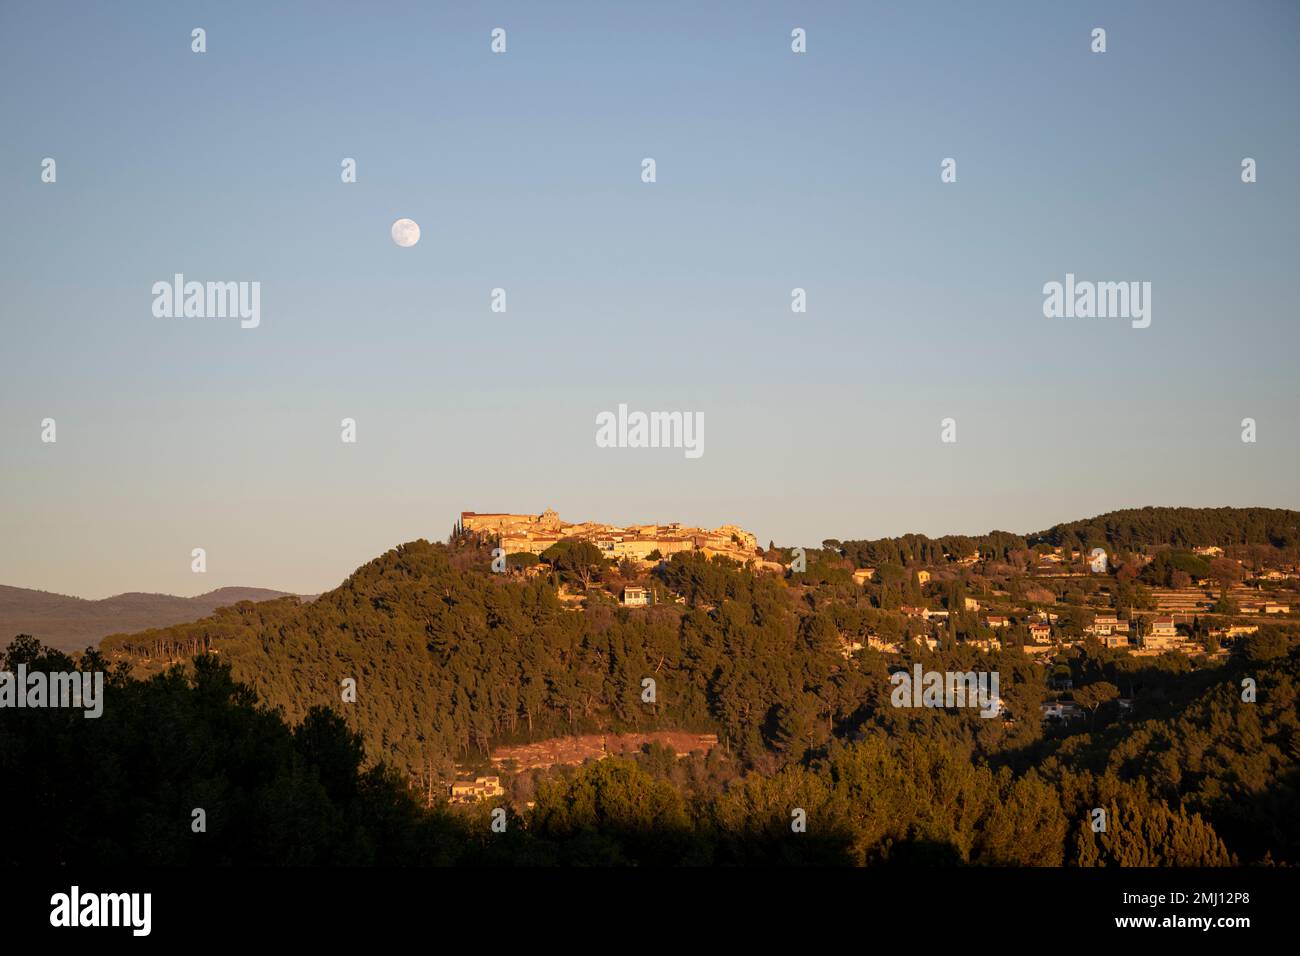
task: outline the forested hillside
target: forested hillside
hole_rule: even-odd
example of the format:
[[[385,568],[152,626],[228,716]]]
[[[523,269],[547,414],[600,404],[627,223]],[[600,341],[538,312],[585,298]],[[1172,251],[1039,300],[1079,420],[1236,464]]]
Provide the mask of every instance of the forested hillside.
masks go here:
[[[1165,545],[1188,548],[1200,545],[1226,547],[1240,545],[1268,545],[1282,549],[1300,548],[1300,512],[1282,509],[1262,508],[1210,508],[1146,507],[1112,512],[1092,518],[1057,525],[1029,537],[1030,544],[1041,541],[1080,549],[1101,546],[1114,550],[1133,550],[1144,546]]]
[[[1170,676],[1146,720],[1098,727],[1096,733],[984,753],[959,716],[932,710],[900,722],[890,710],[865,721],[856,738],[789,750],[779,771],[737,774],[725,756],[679,758],[654,748],[631,760],[607,759],[542,780],[530,808],[506,800],[509,827],[499,835],[487,826],[492,805],[424,808],[401,774],[364,764],[362,741],[338,714],[316,708],[292,728],[231,678],[228,666],[209,656],[144,681],[113,673],[103,718],[89,721],[70,709],[0,710],[0,814],[24,822],[0,842],[0,865],[161,864],[595,864],[1214,865],[1300,862],[1295,818],[1298,651],[1273,640],[1248,646],[1224,673]],[[57,672],[74,664],[25,638],[13,644],[2,665]],[[1258,704],[1243,703],[1237,689],[1241,675],[1252,674],[1262,693]],[[1098,808],[1109,815],[1102,833],[1090,825]],[[105,663],[92,652],[79,666],[99,670]],[[195,808],[205,811],[206,830],[191,827]],[[805,814],[806,830],[791,830],[794,812]]]
[[[167,661],[209,651],[294,726],[327,708],[361,736],[368,766],[383,760],[420,791],[452,778],[456,763],[482,764],[494,745],[572,733],[667,728],[717,732],[722,745],[707,758],[665,759],[659,754],[551,774],[535,782],[525,853],[563,861],[745,861],[1201,864],[1300,860],[1300,841],[1289,811],[1297,795],[1297,653],[1294,626],[1269,627],[1239,644],[1226,664],[1176,654],[1140,658],[1087,641],[1065,650],[1048,669],[1013,647],[985,654],[961,639],[933,651],[918,643],[892,657],[869,650],[843,652],[888,616],[861,587],[813,572],[781,578],[695,555],[677,555],[655,572],[654,587],[666,600],[647,609],[621,609],[600,588],[588,592],[585,610],[561,598],[553,575],[493,574],[487,544],[462,538],[447,545],[416,541],[386,553],[308,606],[291,599],[232,607],[203,622],[106,640],[102,652],[145,677]],[[1016,720],[982,719],[973,710],[901,709],[889,705],[889,673],[916,660],[935,670],[995,670],[1001,675],[1001,695]],[[1051,727],[1037,717],[1050,682],[1065,675],[1089,713],[1084,726]],[[816,839],[790,844],[790,806],[802,807],[817,824]],[[655,806],[654,820],[627,821],[626,789]],[[1111,827],[1096,833],[1087,822],[1098,807],[1107,811]],[[1247,676],[1258,684],[1258,701],[1242,701],[1240,683]],[[641,699],[645,677],[657,683],[654,703]],[[342,696],[346,678],[357,680],[355,703]],[[643,827],[654,825],[664,839],[646,843]]]

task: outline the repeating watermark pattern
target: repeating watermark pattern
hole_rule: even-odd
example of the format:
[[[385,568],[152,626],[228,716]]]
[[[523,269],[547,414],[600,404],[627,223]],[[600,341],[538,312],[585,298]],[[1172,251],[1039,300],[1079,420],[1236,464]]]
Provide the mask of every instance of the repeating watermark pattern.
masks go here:
[[[955,418],[947,417],[941,420],[941,442],[944,443],[952,444],[957,442],[957,435]]]
[[[1248,677],[1244,677],[1241,682],[1242,692],[1241,698],[1244,703],[1256,703],[1256,682],[1254,678]]]
[[[193,53],[207,53],[206,40],[206,28],[196,27],[191,32],[191,49]]]
[[[646,703],[653,704],[657,702],[657,684],[655,679],[651,677],[644,677],[641,682],[642,693],[641,694],[641,702]]]
[[[1048,318],[1109,318],[1130,319],[1133,328],[1148,328],[1151,323],[1151,281],[1076,281],[1074,273],[1067,273],[1064,283],[1053,281],[1046,282],[1041,290],[1044,296],[1043,315]]]
[[[1104,549],[1097,547],[1090,552],[1089,560],[1090,570],[1092,573],[1103,574],[1107,573],[1108,563],[1108,556]]]
[[[1241,424],[1241,441],[1244,443],[1256,443],[1256,422],[1254,418],[1247,417],[1242,419]]]
[[[341,160],[341,172],[340,177],[343,184],[352,184],[357,182],[357,163],[355,158],[348,157]]]
[[[791,309],[792,313],[803,314],[807,312],[807,299],[806,290],[801,287],[796,287],[791,290]]]
[[[798,54],[802,54],[807,52],[807,37],[806,30],[800,27],[792,28],[791,35],[791,52]]]
[[[82,893],[77,885],[72,885],[69,893],[57,893],[51,896],[50,925],[57,928],[78,927],[122,927],[131,928],[134,936],[141,937],[150,935],[152,896],[149,892],[113,893]]]
[[[1092,53],[1105,53],[1107,50],[1107,33],[1106,29],[1098,27],[1091,30],[1091,44],[1090,48]]]
[[[57,165],[55,159],[48,157],[44,157],[41,163],[41,182],[48,184],[52,184],[57,182]]]
[[[497,27],[492,29],[490,36],[490,49],[493,54],[503,54],[507,52],[507,31],[503,28]]]
[[[154,297],[152,311],[155,318],[239,318],[242,329],[257,328],[260,324],[261,281],[185,281],[183,273],[176,273],[171,282],[159,281],[152,285],[151,292]]]
[[[641,182],[651,184],[657,182],[657,165],[655,160],[650,157],[645,157],[641,163]]]
[[[926,671],[919,662],[914,665],[914,672],[901,670],[891,675],[889,682],[895,686],[891,696],[891,705],[900,708],[951,708],[978,707],[982,718],[992,718],[1004,710],[999,691],[999,672],[980,672]]]
[[[206,833],[206,810],[203,808],[193,808],[191,816],[192,816],[191,829],[193,833]]]
[[[0,671],[0,708],[25,709],[84,709],[84,718],[93,719],[102,717],[104,700],[104,673],[99,671],[66,671],[56,672],[28,671],[26,663],[19,663],[16,671]]]
[[[206,573],[207,569],[206,562],[206,550],[201,547],[197,547],[191,550],[191,569],[192,573]]]
[[[52,444],[57,442],[57,429],[56,420],[50,416],[41,420],[41,439],[42,443]]]
[[[1244,157],[1241,162],[1241,181],[1246,184],[1252,184],[1256,182],[1256,173],[1257,167],[1256,160],[1250,157]]]
[[[703,439],[704,423],[703,412],[675,411],[629,412],[627,404],[619,403],[617,412],[602,411],[597,414],[595,441],[598,448],[668,448],[683,449],[686,459],[699,459],[704,453]]]
[[[941,182],[947,184],[957,182],[957,163],[955,159],[950,157],[942,160],[940,165],[941,167],[940,176]]]
[[[507,299],[506,290],[502,287],[496,287],[491,290],[490,303],[490,310],[494,313],[503,314],[507,312]]]

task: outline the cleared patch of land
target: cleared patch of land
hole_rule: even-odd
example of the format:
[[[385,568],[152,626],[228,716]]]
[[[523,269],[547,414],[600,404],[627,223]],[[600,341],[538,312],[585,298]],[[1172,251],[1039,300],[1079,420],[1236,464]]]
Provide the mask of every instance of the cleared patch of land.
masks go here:
[[[490,755],[493,764],[500,767],[513,760],[519,771],[545,768],[558,765],[579,765],[587,760],[634,753],[653,743],[672,748],[681,757],[693,751],[709,752],[718,745],[717,735],[713,734],[699,734],[677,731],[657,731],[643,734],[586,735],[550,738],[539,742],[495,748]]]

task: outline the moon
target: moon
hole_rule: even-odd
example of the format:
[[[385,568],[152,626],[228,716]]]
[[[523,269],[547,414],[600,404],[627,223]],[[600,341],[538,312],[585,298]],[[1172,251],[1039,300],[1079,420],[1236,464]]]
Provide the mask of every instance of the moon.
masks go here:
[[[390,229],[393,242],[398,246],[404,248],[411,247],[417,244],[420,238],[420,227],[416,222],[408,218],[402,218],[395,221]]]

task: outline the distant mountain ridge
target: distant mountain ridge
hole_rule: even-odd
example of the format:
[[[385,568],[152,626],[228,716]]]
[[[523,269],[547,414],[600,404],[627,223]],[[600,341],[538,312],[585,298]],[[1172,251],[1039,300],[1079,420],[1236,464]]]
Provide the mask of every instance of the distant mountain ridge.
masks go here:
[[[189,598],[165,594],[129,592],[98,600],[91,600],[44,591],[0,585],[0,647],[6,646],[17,634],[31,634],[48,646],[66,651],[83,650],[109,635],[192,622],[212,614],[216,609],[247,601],[259,602],[289,596],[287,592],[253,587],[226,587]]]

